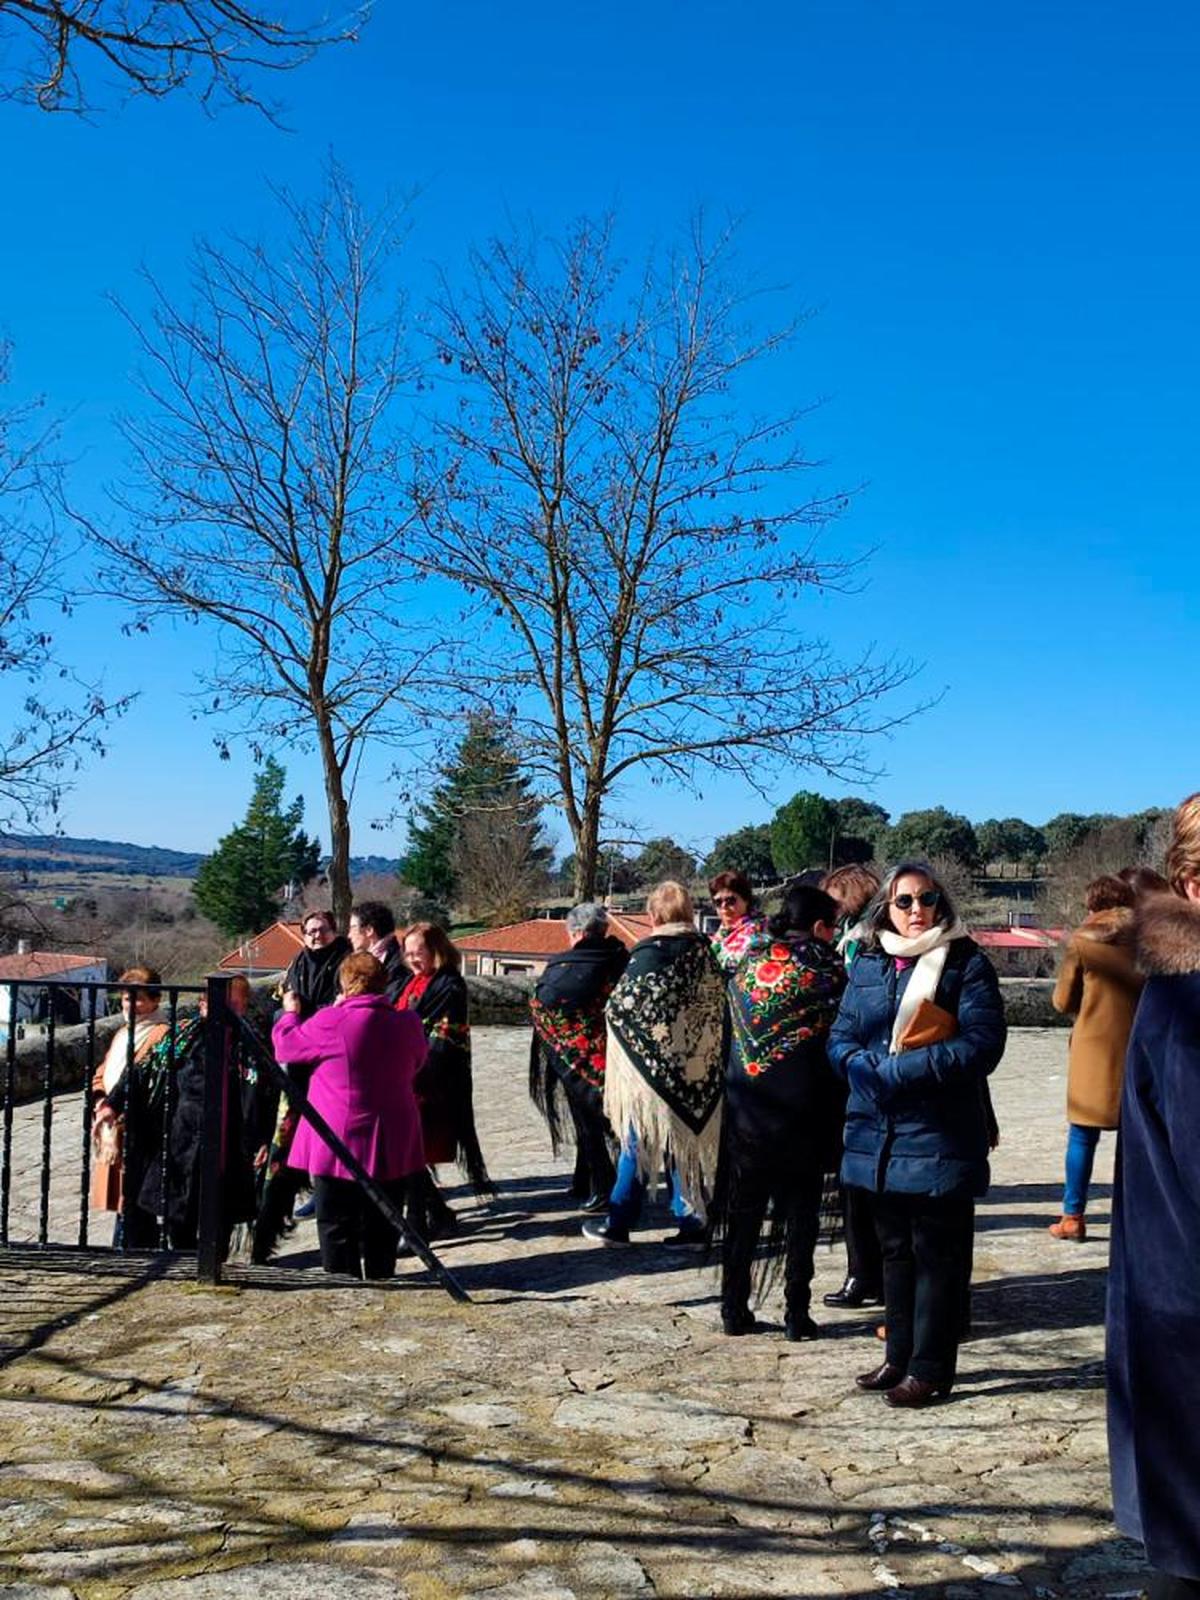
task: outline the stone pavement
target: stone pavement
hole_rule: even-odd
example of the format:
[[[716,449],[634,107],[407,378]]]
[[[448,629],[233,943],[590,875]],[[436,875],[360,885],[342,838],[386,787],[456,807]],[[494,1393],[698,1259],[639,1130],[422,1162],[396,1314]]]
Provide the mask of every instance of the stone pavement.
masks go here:
[[[16,1251],[0,1257],[0,1597],[163,1600],[321,1596],[323,1600],[571,1599],[636,1596],[836,1596],[979,1600],[1002,1593],[1081,1600],[1139,1592],[1140,1550],[1117,1536],[1109,1520],[1102,1391],[1102,1318],[1112,1140],[1102,1141],[1089,1243],[1060,1246],[1044,1233],[1058,1202],[1064,1122],[1065,1032],[1017,1031],[993,1085],[1003,1136],[976,1241],[975,1334],[962,1350],[960,1382],[948,1404],[907,1416],[854,1389],[851,1377],[879,1359],[869,1316],[818,1311],[829,1336],[810,1346],[786,1343],[775,1300],[764,1309],[772,1331],[733,1341],[720,1334],[713,1272],[662,1248],[655,1228],[626,1251],[586,1245],[524,1085],[527,1035],[516,1029],[476,1030],[478,1117],[500,1199],[489,1207],[458,1197],[464,1232],[441,1250],[474,1299],[459,1307],[409,1266],[393,1286],[369,1288],[324,1278],[315,1266],[313,1225],[301,1226],[279,1268],[237,1270],[219,1291],[197,1287],[183,1262],[135,1270],[118,1258]],[[36,1237],[40,1107],[18,1109],[14,1229]],[[54,1220],[70,1232],[78,1202],[75,1112],[66,1104],[63,1128]],[[820,1252],[817,1294],[840,1282],[841,1252]]]

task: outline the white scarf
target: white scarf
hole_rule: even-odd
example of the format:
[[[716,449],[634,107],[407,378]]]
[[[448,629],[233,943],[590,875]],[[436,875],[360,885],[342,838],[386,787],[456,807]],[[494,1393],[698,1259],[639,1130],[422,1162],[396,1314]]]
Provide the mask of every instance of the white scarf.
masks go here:
[[[878,935],[881,946],[890,956],[916,961],[898,1007],[891,1035],[890,1052],[895,1055],[899,1050],[899,1041],[922,1001],[933,1001],[945,964],[950,942],[968,935],[968,931],[960,920],[948,925],[937,925],[922,934],[908,938],[891,929],[882,929]]]
[[[122,1025],[114,1035],[104,1061],[102,1071],[103,1091],[106,1096],[111,1093],[124,1075],[128,1060],[128,1025]],[[134,1061],[139,1060],[146,1046],[148,1035],[166,1025],[168,1019],[160,1008],[137,1020],[134,1026]]]

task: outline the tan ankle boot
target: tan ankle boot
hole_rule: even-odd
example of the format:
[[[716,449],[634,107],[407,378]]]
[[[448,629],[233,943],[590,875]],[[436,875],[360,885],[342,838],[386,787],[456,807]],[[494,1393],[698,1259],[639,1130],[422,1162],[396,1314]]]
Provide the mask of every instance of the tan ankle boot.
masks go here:
[[[1048,1232],[1057,1239],[1074,1242],[1084,1242],[1086,1238],[1086,1226],[1084,1217],[1080,1215],[1063,1215],[1059,1221],[1049,1226]]]

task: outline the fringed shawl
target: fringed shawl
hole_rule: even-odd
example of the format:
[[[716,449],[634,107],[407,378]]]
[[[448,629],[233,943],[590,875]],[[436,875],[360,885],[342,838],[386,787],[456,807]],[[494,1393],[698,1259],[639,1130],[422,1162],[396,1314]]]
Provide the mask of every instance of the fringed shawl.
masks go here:
[[[607,1004],[608,1040],[604,1109],[617,1135],[625,1141],[631,1128],[636,1136],[638,1169],[645,1182],[656,1184],[667,1157],[678,1170],[686,1194],[697,1195],[714,1187],[719,1152],[724,1066],[728,1040],[725,981],[707,940],[687,924],[669,924],[634,947],[628,968]]]
[[[531,1044],[529,1085],[531,1098],[547,1121],[554,1153],[558,1154],[564,1130],[558,1102],[558,1089],[571,1078],[600,1108],[606,1061],[605,1005],[628,962],[628,952],[620,940],[611,937],[587,938],[549,963],[539,979],[530,1004],[534,1033]]]

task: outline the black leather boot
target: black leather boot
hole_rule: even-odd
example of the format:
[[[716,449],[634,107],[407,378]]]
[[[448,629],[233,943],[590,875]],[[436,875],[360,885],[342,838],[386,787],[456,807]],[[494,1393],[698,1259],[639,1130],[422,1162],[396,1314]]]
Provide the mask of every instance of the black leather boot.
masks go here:
[[[823,1295],[823,1303],[828,1307],[855,1309],[866,1306],[876,1306],[882,1303],[882,1294],[877,1290],[863,1284],[861,1280],[853,1276],[848,1276],[840,1290]]]

